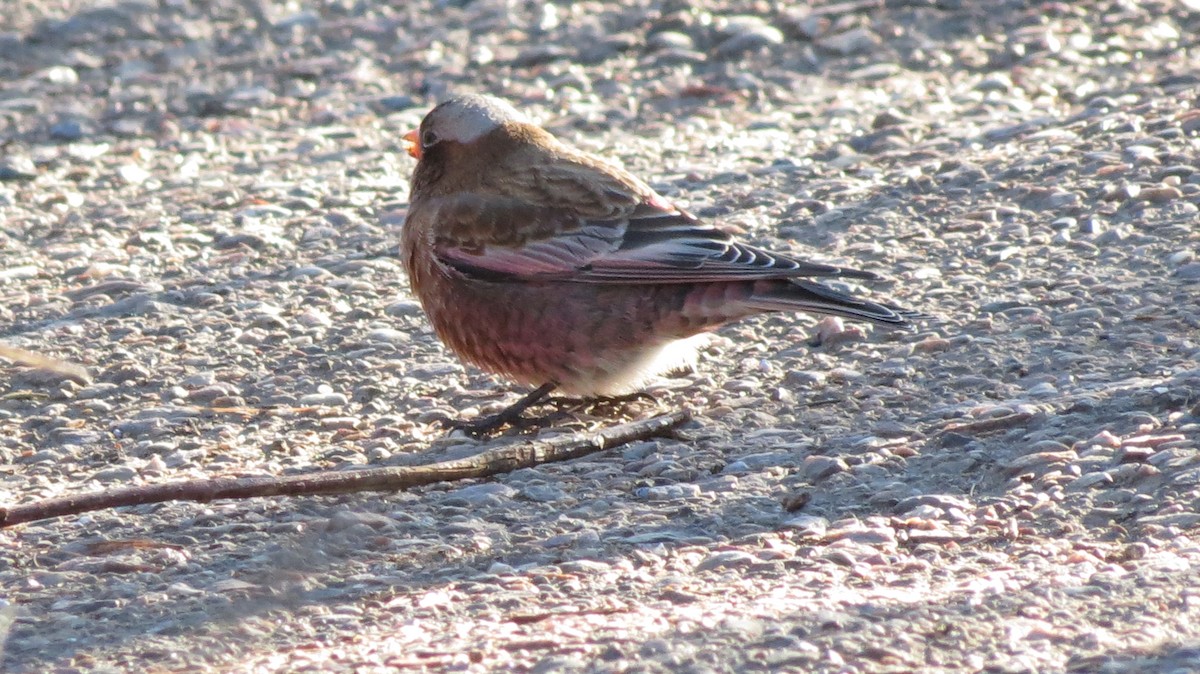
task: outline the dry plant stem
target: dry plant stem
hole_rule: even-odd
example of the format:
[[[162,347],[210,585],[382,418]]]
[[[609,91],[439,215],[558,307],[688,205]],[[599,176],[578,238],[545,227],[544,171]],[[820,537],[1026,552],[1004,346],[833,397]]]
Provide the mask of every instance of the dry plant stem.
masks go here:
[[[63,360],[46,356],[42,354],[0,343],[0,358],[9,360],[17,364],[56,374],[75,381],[81,385],[87,385],[92,383],[92,379],[86,368],[78,364]]]
[[[56,498],[18,506],[0,507],[0,528],[40,520],[117,507],[172,501],[208,502],[219,499],[237,499],[261,497],[342,494],[366,491],[396,491],[446,481],[481,478],[547,463],[569,460],[638,440],[666,435],[690,418],[687,412],[678,411],[607,428],[592,434],[578,434],[548,441],[533,441],[487,451],[474,456],[422,466],[373,468],[351,471],[326,472],[278,477],[222,478],[179,481],[165,484],[123,488]]]

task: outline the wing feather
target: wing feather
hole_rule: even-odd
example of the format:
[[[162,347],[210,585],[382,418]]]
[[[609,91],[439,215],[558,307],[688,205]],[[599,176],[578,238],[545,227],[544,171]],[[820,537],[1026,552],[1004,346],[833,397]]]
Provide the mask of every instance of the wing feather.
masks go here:
[[[695,282],[825,277],[876,278],[873,273],[810,262],[738,242],[728,233],[707,224],[657,197],[638,203],[626,213],[611,219],[585,219],[559,208],[533,206],[505,198],[488,198],[473,194],[453,197],[438,205],[435,215],[439,223],[435,251],[443,263],[459,272],[495,280],[532,281],[556,280],[582,283],[627,284]],[[507,233],[497,237],[497,229]]]

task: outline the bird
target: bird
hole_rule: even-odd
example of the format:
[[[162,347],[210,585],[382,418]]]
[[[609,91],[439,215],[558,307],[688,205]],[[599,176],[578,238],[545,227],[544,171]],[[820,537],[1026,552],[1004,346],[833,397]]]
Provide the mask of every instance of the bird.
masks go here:
[[[403,147],[417,162],[411,177],[408,209],[401,230],[400,256],[412,290],[441,341],[463,361],[534,390],[501,413],[455,426],[476,437],[518,422],[523,412],[553,392],[587,399],[636,395],[652,377],[693,365],[699,338],[727,323],[769,312],[798,311],[855,319],[888,328],[910,329],[923,314],[885,302],[856,297],[821,281],[828,279],[876,280],[872,272],[814,262],[753,246],[680,208],[623,168],[561,141],[503,99],[473,93],[443,101],[426,114],[418,128],[403,135]]]

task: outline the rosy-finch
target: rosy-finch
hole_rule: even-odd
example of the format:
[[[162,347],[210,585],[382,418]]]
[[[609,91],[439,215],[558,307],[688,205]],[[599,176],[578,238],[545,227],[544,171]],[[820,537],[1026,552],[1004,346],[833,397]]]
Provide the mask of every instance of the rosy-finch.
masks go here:
[[[855,298],[812,278],[876,278],[872,273],[811,262],[747,245],[677,207],[628,172],[561,142],[502,100],[482,95],[468,95],[443,102],[426,115],[419,128],[403,136],[409,153],[417,160],[400,248],[411,285],[441,340],[465,361],[537,389],[511,409],[481,423],[462,426],[470,432],[486,432],[510,421],[552,389],[579,396],[614,396],[637,391],[650,377],[689,363],[696,352],[693,337],[731,321],[767,312],[799,310],[863,320],[887,327],[906,327],[917,314],[892,305]]]

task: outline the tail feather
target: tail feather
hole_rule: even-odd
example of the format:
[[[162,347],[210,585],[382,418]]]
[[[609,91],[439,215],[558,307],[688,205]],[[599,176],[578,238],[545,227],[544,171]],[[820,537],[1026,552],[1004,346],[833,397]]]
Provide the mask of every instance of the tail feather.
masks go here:
[[[765,311],[803,311],[865,321],[888,328],[914,330],[913,321],[932,318],[927,315],[888,303],[878,302],[857,298],[818,282],[797,279],[759,283],[747,304]]]

